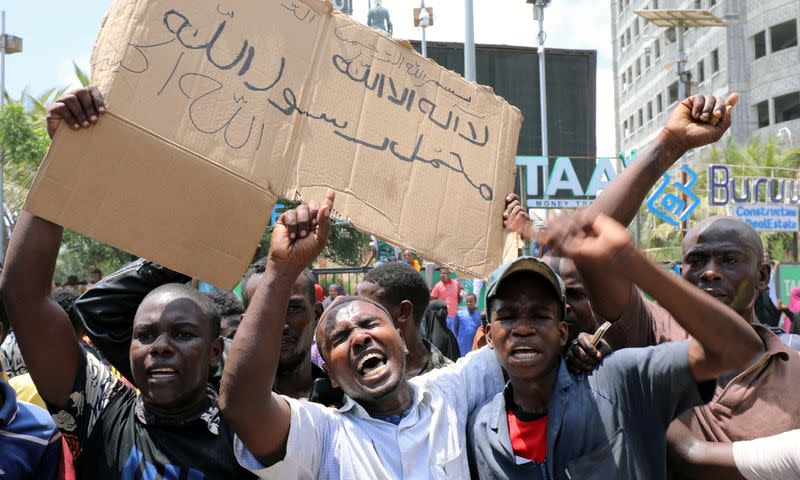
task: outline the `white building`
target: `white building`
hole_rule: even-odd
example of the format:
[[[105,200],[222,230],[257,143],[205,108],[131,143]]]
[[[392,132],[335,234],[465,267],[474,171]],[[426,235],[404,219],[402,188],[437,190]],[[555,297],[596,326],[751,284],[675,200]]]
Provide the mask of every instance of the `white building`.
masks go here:
[[[685,35],[685,48],[688,60],[685,68],[691,72],[690,94],[700,93],[724,96],[734,90],[741,94],[739,105],[735,108],[734,123],[731,133],[737,142],[745,142],[755,135],[765,137],[787,128],[795,144],[800,144],[800,47],[798,43],[798,18],[800,14],[800,0],[611,0],[615,83],[615,113],[617,124],[616,145],[619,152],[643,147],[661,130],[667,114],[678,101],[675,30],[652,26],[633,12],[642,9],[706,9],[727,22],[728,27],[688,28]]]

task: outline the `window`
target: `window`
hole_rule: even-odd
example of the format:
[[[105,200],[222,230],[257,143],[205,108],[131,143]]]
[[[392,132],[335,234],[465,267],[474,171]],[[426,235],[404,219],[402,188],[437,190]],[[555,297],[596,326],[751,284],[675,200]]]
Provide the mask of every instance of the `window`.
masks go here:
[[[780,123],[800,118],[800,92],[794,92],[773,98],[775,114],[775,123]]]
[[[635,64],[635,70],[636,76],[637,78],[641,76],[641,58],[637,58]]]
[[[626,47],[624,34],[620,35],[620,51],[624,51]]]
[[[709,9],[714,7],[715,5],[716,7],[717,2],[716,0],[709,0]]]
[[[627,88],[627,86],[626,75],[624,71],[620,78],[620,81],[621,87],[623,90]]]
[[[753,37],[755,57],[757,59],[765,56],[767,52],[766,51],[766,36],[764,31],[758,33]]]
[[[654,43],[654,52],[656,60],[661,58],[661,53],[660,42],[657,38]]]
[[[633,71],[631,66],[629,66],[627,70],[627,76],[629,84],[632,84],[633,82]]]
[[[628,122],[626,119],[623,123],[623,135],[626,139],[628,137],[630,133],[628,127]]]
[[[629,26],[626,30],[625,35],[626,45],[630,45],[631,41],[631,33],[630,28]]]
[[[717,48],[712,51],[711,56],[711,61],[712,75],[718,72],[720,67],[719,64],[719,49]]]
[[[675,28],[670,28],[665,31],[665,38],[666,42],[670,44],[675,42],[676,40],[676,33]]]
[[[702,9],[701,0],[694,0],[694,4],[693,8],[696,9]]]
[[[697,69],[696,67],[697,73],[697,83],[700,84],[704,82],[705,80],[705,71],[704,60],[700,60],[697,65]]]
[[[658,0],[653,0],[653,9],[659,9],[659,5]]]
[[[638,37],[640,34],[640,26],[638,17],[634,19],[633,27],[634,33],[634,37]]]
[[[632,134],[635,129],[634,126],[634,117],[632,114],[629,118],[628,123],[629,121],[629,126],[631,134]]]
[[[647,120],[648,122],[652,120],[653,118],[653,109],[652,102],[648,102],[647,105]]]
[[[646,52],[644,56],[644,66],[645,70],[649,69],[651,65],[650,53],[648,52]]]
[[[638,111],[638,126],[641,127],[642,127],[644,123],[643,118],[643,109],[640,108]]]
[[[663,111],[663,94],[659,93],[656,98],[656,109],[658,114],[661,114]]]
[[[678,83],[679,82],[675,81],[668,88],[668,104],[673,104],[679,101],[678,96]]]
[[[793,19],[793,20],[770,27],[771,43],[771,51],[775,52],[798,45],[797,21]]]
[[[763,128],[769,126],[770,122],[769,115],[769,110],[768,99],[759,103],[754,106],[756,113],[758,124],[758,128]]]

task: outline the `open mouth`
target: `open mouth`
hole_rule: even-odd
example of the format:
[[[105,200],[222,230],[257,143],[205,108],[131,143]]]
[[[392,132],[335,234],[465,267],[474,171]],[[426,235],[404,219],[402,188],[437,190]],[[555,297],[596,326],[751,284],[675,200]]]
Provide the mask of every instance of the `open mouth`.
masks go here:
[[[363,355],[357,364],[357,373],[366,379],[375,378],[385,371],[387,367],[387,358],[382,352],[372,351],[374,352],[369,352]]]
[[[150,378],[157,379],[168,379],[176,377],[179,373],[174,369],[166,367],[162,367],[160,368],[155,368],[148,370],[147,374]]]
[[[718,299],[722,301],[724,301],[730,297],[723,291],[719,289],[713,288],[708,288],[703,290],[705,291],[705,292],[713,297]]]
[[[515,347],[511,350],[511,356],[516,359],[522,361],[527,361],[532,360],[538,358],[542,353],[532,347],[524,346],[519,346]]]

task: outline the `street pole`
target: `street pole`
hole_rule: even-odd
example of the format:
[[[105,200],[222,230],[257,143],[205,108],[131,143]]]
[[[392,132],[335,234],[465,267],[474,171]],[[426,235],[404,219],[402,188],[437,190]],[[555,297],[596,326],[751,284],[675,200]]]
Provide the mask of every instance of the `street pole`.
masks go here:
[[[426,25],[423,25],[422,27],[421,48],[422,52],[422,56],[427,58],[427,52],[426,29]],[[424,0],[421,0],[421,12],[425,12],[425,7]]]
[[[540,99],[541,133],[542,139],[541,143],[542,147],[542,156],[549,157],[547,118],[547,100],[546,77],[545,54],[545,46],[546,34],[544,31],[544,7],[538,5],[534,8],[538,9],[538,20],[539,24],[538,43],[539,75]]]
[[[687,96],[688,85],[687,84],[688,80],[686,70],[686,65],[687,59],[685,50],[684,39],[685,27],[680,24],[676,27],[677,59],[676,65],[678,78],[678,103],[682,102]],[[680,223],[681,235],[682,240],[685,236],[687,228],[685,220]],[[681,170],[680,176],[681,180],[681,184],[685,185],[687,180],[685,171]],[[682,155],[679,161],[681,166],[685,165],[685,155]],[[686,194],[682,192],[681,196],[685,206],[686,200]]]
[[[476,79],[475,56],[474,25],[473,0],[465,0],[465,30],[464,53],[464,78],[475,83]]]
[[[0,146],[0,227],[3,229],[0,232],[0,262],[4,263],[6,240],[5,208],[4,195],[4,155],[2,146]],[[0,110],[5,106],[5,63],[6,41],[5,11],[0,12],[0,41],[2,44],[0,47]]]
[[[537,35],[538,45],[537,51],[539,63],[539,81],[540,103],[540,124],[542,155],[546,159],[543,178],[544,197],[546,204],[549,197],[547,189],[549,181],[549,148],[547,118],[547,99],[546,76],[546,63],[545,48],[546,34],[544,30],[544,11],[549,1],[536,0],[534,4],[534,19],[538,21],[539,30]],[[550,209],[545,209],[545,219],[549,218],[549,213]]]

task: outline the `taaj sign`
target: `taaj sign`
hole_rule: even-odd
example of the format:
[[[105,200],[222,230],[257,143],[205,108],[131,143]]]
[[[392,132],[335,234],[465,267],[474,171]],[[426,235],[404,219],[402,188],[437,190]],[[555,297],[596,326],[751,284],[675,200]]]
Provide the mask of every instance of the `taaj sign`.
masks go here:
[[[597,196],[618,174],[618,165],[629,166],[635,159],[636,151],[632,151],[630,157],[620,154],[617,158],[599,157],[594,159],[561,157],[548,161],[548,157],[538,156],[516,156],[517,166],[525,166],[525,175],[526,203],[528,208],[574,208],[588,206]],[[588,179],[582,179],[578,172],[582,166],[578,162],[594,162],[592,172]]]

